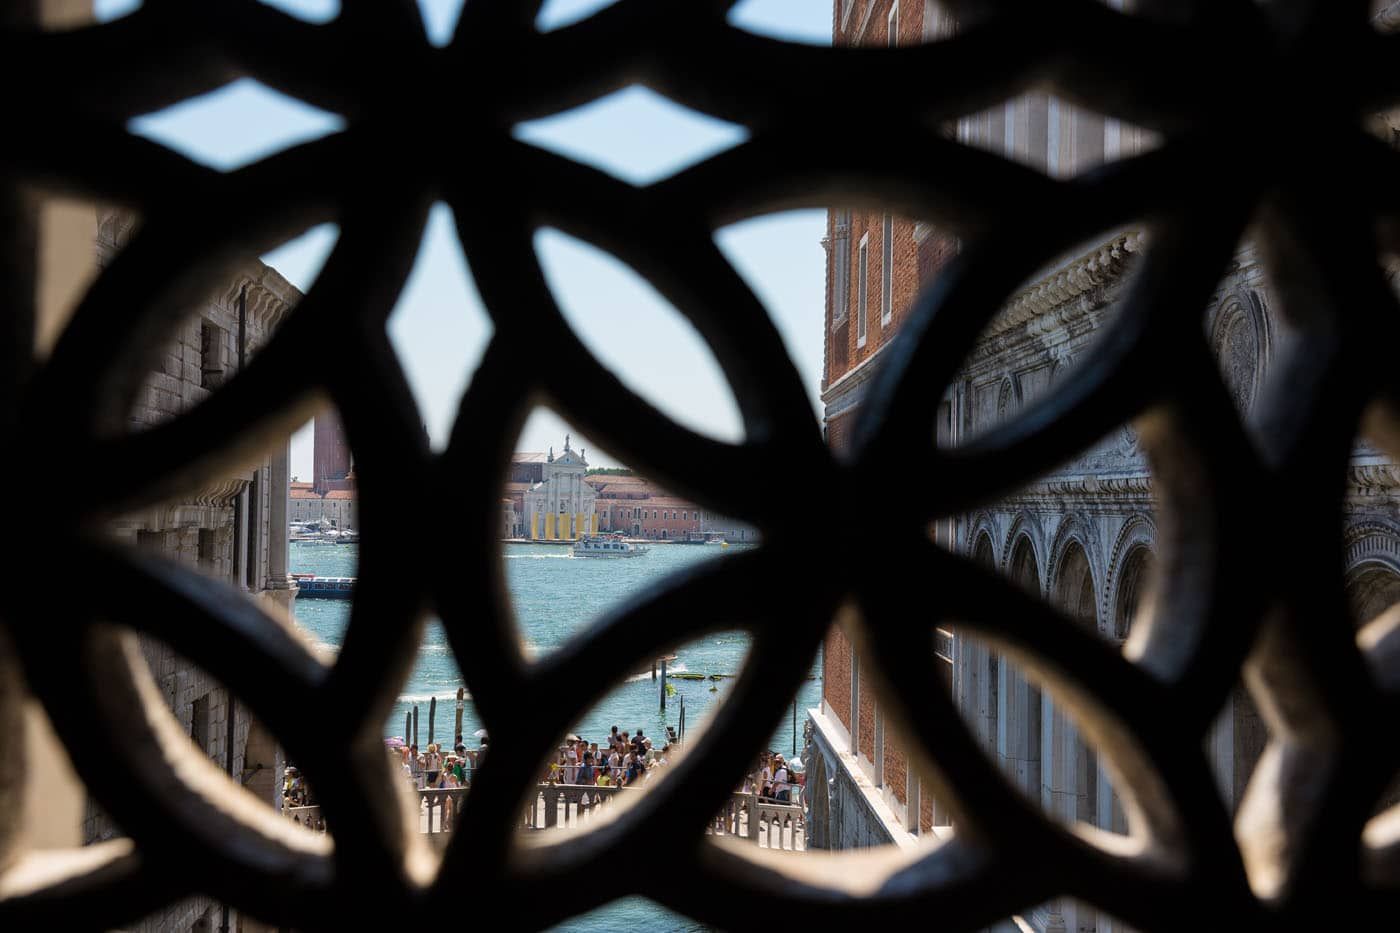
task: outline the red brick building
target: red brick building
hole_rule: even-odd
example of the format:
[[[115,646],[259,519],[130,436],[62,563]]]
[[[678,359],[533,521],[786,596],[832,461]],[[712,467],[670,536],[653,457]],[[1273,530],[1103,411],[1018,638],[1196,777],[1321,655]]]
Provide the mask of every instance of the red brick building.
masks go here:
[[[822,385],[828,445],[839,451],[847,447],[858,403],[887,346],[903,322],[919,290],[957,251],[956,241],[924,223],[882,211],[838,208],[828,211],[824,375]],[[869,677],[863,677],[857,652],[839,625],[828,634],[823,651],[823,700],[827,718],[835,718],[885,802],[905,826],[913,826],[916,812],[920,831],[930,831],[936,823],[933,800],[920,792],[894,735],[886,731]],[[915,44],[948,31],[951,24],[934,3],[923,0],[834,0],[833,44],[884,47]]]
[[[697,504],[672,496],[641,477],[628,474],[593,474],[585,480],[597,491],[597,510],[600,531],[618,531],[629,536],[657,540],[685,540],[697,538],[701,535],[701,513]]]
[[[956,251],[956,241],[925,224],[887,212],[839,208],[829,211],[827,232],[826,333],[822,395],[839,399],[874,370],[872,364],[897,330],[917,292],[920,281],[929,279]],[[950,23],[934,3],[923,0],[835,0],[834,7],[833,45],[891,46],[916,44],[948,30]],[[830,445],[841,450],[847,442],[851,411],[831,413],[828,401],[827,432]]]

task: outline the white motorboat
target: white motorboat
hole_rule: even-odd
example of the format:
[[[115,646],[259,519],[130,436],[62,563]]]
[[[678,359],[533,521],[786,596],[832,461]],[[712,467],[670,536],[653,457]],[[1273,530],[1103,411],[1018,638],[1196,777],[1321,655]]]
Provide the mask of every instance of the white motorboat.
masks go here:
[[[572,553],[574,557],[624,558],[643,556],[648,552],[648,548],[627,542],[623,538],[621,534],[586,536],[578,540],[572,547]]]

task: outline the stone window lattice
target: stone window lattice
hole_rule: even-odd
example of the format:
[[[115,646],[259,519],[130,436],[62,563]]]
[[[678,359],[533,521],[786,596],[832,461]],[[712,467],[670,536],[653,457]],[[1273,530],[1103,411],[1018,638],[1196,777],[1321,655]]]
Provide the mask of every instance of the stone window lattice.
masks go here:
[[[749,927],[764,906],[794,925],[906,924],[913,916],[972,931],[1056,897],[1075,897],[1142,929],[1212,924],[1250,929],[1364,928],[1397,910],[1400,825],[1369,812],[1400,760],[1386,742],[1354,755],[1360,726],[1394,710],[1398,634],[1383,616],[1354,638],[1341,610],[1316,595],[1342,593],[1337,488],[1363,412],[1391,457],[1400,431],[1389,408],[1398,307],[1374,260],[1394,253],[1396,153],[1362,129],[1364,117],[1400,105],[1396,39],[1371,29],[1362,3],[1182,4],[1126,16],[1089,1],[1033,5],[964,2],[961,34],[921,49],[794,49],[727,24],[728,6],[624,2],[548,34],[533,29],[534,4],[469,3],[448,49],[432,47],[413,4],[346,4],[335,22],[314,27],[261,3],[149,4],[111,25],[45,34],[4,22],[11,82],[46,90],[12,110],[2,173],[9,192],[37,187],[138,208],[143,225],[84,295],[51,356],[34,358],[31,319],[6,335],[4,413],[13,449],[45,451],[57,487],[75,491],[49,515],[22,501],[12,519],[38,537],[12,568],[27,585],[68,597],[37,626],[16,599],[3,622],[30,689],[77,755],[71,763],[132,841],[30,860],[4,828],[0,910],[7,928],[119,927],[198,890],[291,928],[346,926],[368,896],[406,922],[427,922],[472,890],[501,895],[519,926],[546,927],[619,896],[644,895],[721,928]],[[394,510],[405,490],[431,490],[452,514],[445,529],[489,528],[519,425],[542,396],[648,475],[764,532],[764,545],[633,601],[543,665],[520,661],[487,535],[442,540],[463,569],[446,587],[391,548],[364,556],[348,648],[329,668],[214,581],[90,539],[101,517],[204,487],[251,449],[283,439],[313,403],[330,398],[365,445],[356,465],[369,524],[387,540],[416,533]],[[963,832],[898,860],[861,860],[798,885],[704,839],[703,830],[799,684],[838,605],[859,602],[863,656]],[[914,306],[863,407],[847,461],[825,452],[806,397],[758,303],[710,241],[711,228],[763,212],[837,202],[929,218],[962,239],[963,252]],[[1140,418],[1161,512],[1173,517],[1131,659],[1046,604],[927,540],[927,524],[1016,491],[1130,419]],[[608,659],[649,654],[725,623],[755,638],[746,669],[692,760],[579,850],[536,849],[516,859],[513,819],[533,768],[576,715],[606,691]],[[1142,857],[1063,832],[1018,798],[931,684],[931,627],[945,614],[1062,687],[1116,773]],[[929,429],[950,373],[1021,281],[1087,237],[1139,221],[1150,228],[1137,286],[1100,342],[1053,392],[961,451],[938,452]],[[542,286],[530,233],[547,222],[597,240],[652,277],[714,347],[742,403],[746,441],[720,445],[665,420],[581,347]],[[263,254],[305,229],[334,222],[340,237],[317,282],[287,324],[292,339],[336,331],[338,368],[310,368],[274,336],[262,359],[158,431],[126,436],[123,421],[157,346],[229,255]],[[184,736],[153,731],[120,628],[162,639],[238,693],[320,782],[337,845],[293,833],[271,812],[221,807]],[[390,775],[365,766],[431,605],[499,742],[461,815],[458,840],[437,863],[405,825]],[[446,452],[434,454],[383,329],[436,198],[449,200],[494,329]],[[749,140],[662,183],[637,189],[510,137],[509,127],[640,79],[690,108],[746,126]],[[124,132],[129,119],[198,96],[241,75],[345,116],[348,128],[229,173],[212,172]],[[1269,443],[1250,443],[1202,341],[1199,316],[1250,220],[1307,339],[1281,351],[1254,400]],[[936,124],[1042,89],[1107,115],[1110,165],[1066,184],[940,137]],[[1238,834],[1198,762],[1202,735],[1247,663],[1278,729],[1248,790]],[[906,506],[882,517],[880,560],[855,554],[810,573],[811,500],[853,505],[913,462],[923,473]],[[5,213],[6,322],[31,312],[37,214],[13,196]],[[1227,107],[1288,114],[1302,88],[1313,120],[1285,146],[1243,146]],[[884,132],[845,148],[820,146],[833,114],[867,107],[871,70],[885,76]],[[833,541],[868,541],[867,511],[843,504],[821,517]],[[287,713],[290,699],[339,711],[320,736]],[[778,457],[795,487],[776,497],[751,481]],[[1155,132],[1155,150],[1118,159],[1125,125]],[[524,690],[564,698],[521,717],[503,700]],[[67,588],[52,554],[82,559],[87,586]],[[662,826],[672,844],[665,861],[636,856]],[[744,617],[719,619],[714,607],[743,592]],[[1286,527],[1261,499],[1294,503]],[[526,897],[543,880],[574,897]],[[424,100],[454,107],[448,124]]]

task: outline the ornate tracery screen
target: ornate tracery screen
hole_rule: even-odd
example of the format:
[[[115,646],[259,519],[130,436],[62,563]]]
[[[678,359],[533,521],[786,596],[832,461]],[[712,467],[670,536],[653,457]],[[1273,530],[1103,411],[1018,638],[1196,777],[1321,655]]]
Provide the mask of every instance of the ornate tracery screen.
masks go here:
[[[1400,38],[1376,32],[1359,0],[1159,2],[1129,17],[1089,1],[958,3],[960,34],[928,46],[873,50],[804,48],[754,36],[725,24],[731,2],[624,0],[568,28],[536,32],[537,1],[469,0],[450,46],[430,46],[413,2],[348,0],[334,22],[312,26],[250,0],[148,2],[134,16],[60,34],[11,25],[0,36],[8,108],[3,142],[6,489],[27,545],[13,560],[2,612],[13,651],[93,792],[131,840],[38,859],[18,851],[6,822],[0,917],[8,929],[118,924],[195,890],[283,924],[316,929],[355,922],[368,900],[410,923],[462,902],[503,904],[518,925],[538,927],[634,892],[723,927],[929,922],[969,930],[1061,893],[1087,900],[1141,928],[1171,929],[1202,920],[1302,929],[1355,925],[1400,907],[1400,813],[1369,818],[1400,757],[1392,730],[1400,695],[1400,614],[1386,613],[1354,635],[1341,581],[1343,469],[1358,431],[1400,456],[1395,348],[1400,312],[1381,270],[1400,221],[1400,156],[1366,131],[1366,118],[1400,103]],[[499,484],[523,417],[541,401],[670,489],[762,529],[764,546],[668,583],[595,625],[555,657],[527,662],[513,634],[495,544]],[[328,668],[257,610],[208,580],[99,542],[108,517],[195,486],[290,431],[326,398],[340,409],[355,447],[363,500],[360,586],[343,652]],[[839,605],[857,606],[862,650],[958,829],[953,840],[909,854],[857,854],[773,864],[713,844],[702,830],[788,702]],[[829,455],[774,326],[711,239],[718,226],[767,211],[825,203],[862,204],[927,218],[962,237],[963,253],[919,300],[866,401],[849,460]],[[1008,583],[929,543],[927,523],[996,498],[1133,418],[1154,465],[1163,535],[1159,580],[1124,656]],[[513,816],[549,744],[595,696],[579,686],[718,625],[747,628],[755,646],[733,693],[689,757],[621,818],[561,848],[521,848]],[[1019,282],[1079,240],[1134,220],[1146,224],[1150,243],[1132,293],[1097,347],[1051,395],[966,447],[937,450],[931,430],[940,394],[972,342]],[[710,343],[739,400],[747,440],[723,445],[679,427],[622,386],[569,331],[541,277],[531,233],[546,223],[605,247],[650,279]],[[996,772],[933,682],[935,625],[949,618],[1010,654],[1069,701],[1124,794],[1134,835],[1117,843],[1051,824]],[[138,436],[120,430],[152,349],[231,261],[332,220],[341,236],[312,290],[264,351],[198,409]],[[378,732],[429,609],[438,613],[495,744],[440,867],[421,848],[382,765]],[[444,454],[433,454],[384,330],[434,199],[447,201],[495,329]],[[333,848],[234,794],[171,726],[128,651],[131,628],[159,637],[227,683],[307,769],[336,833]],[[511,127],[636,81],[750,131],[747,143],[640,190],[511,138]],[[346,117],[346,130],[222,175],[126,133],[123,122],[244,76]],[[1160,134],[1157,149],[1061,182],[946,138],[939,125],[1035,86]],[[1261,389],[1259,432],[1244,431],[1203,339],[1199,313],[1248,224],[1270,255],[1282,311],[1306,335]],[[52,355],[39,364],[29,351],[37,262],[25,192],[32,186],[138,209],[143,228],[86,293]],[[1274,735],[1233,825],[1214,789],[1201,746],[1209,721],[1243,672]],[[392,490],[451,485],[473,492],[451,496],[439,567],[408,566]],[[915,462],[926,475],[911,506],[874,522],[864,490]],[[835,112],[882,124],[859,145],[831,145]],[[335,369],[300,366],[299,340],[333,333]],[[792,487],[778,497],[745,480],[778,461]],[[67,493],[55,503],[24,495],[37,469]],[[69,597],[39,614],[21,594],[58,591]],[[12,749],[15,677],[7,677],[4,730]],[[811,574],[809,541],[837,550]],[[523,368],[524,349],[568,365]],[[835,501],[818,528],[807,502]],[[327,735],[298,726],[314,719],[340,724]],[[521,716],[519,696],[551,696]]]

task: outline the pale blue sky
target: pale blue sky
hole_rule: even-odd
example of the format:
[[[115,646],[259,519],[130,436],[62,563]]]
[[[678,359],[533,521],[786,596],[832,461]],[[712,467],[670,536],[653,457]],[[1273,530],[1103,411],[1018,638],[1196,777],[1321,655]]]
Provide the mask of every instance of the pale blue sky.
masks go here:
[[[535,239],[544,270],[565,314],[584,342],[634,389],[686,425],[721,439],[736,440],[743,435],[734,400],[711,354],[692,327],[629,268],[594,247],[555,231],[541,231]],[[459,400],[491,331],[453,231],[450,209],[435,206],[414,268],[390,322],[390,337],[407,373],[435,446],[445,443]],[[688,111],[636,86],[581,108],[516,128],[518,137],[603,169],[632,184],[644,185],[744,140],[743,129]],[[761,218],[718,231],[717,244],[768,307],[812,396],[815,419],[822,357],[824,214],[819,211],[799,211]],[[342,120],[245,80],[185,104],[134,120],[132,129],[211,166],[229,171],[274,151],[341,129]],[[832,6],[824,0],[746,0],[730,16],[737,25],[797,41],[829,43]],[[315,228],[264,257],[301,289],[309,288],[336,238],[334,226]],[[568,426],[550,411],[537,411],[527,423],[516,449],[537,450],[560,446]],[[540,28],[555,28],[609,4],[610,0],[549,0],[540,16]],[[446,42],[455,23],[461,0],[419,0],[433,42]],[[278,0],[270,4],[321,22],[337,14],[338,0]],[[309,426],[293,438],[292,473],[310,479],[311,435]],[[140,5],[130,0],[95,0],[100,17],[115,17]],[[592,463],[611,466],[614,461],[574,430],[575,446],[587,446]]]

